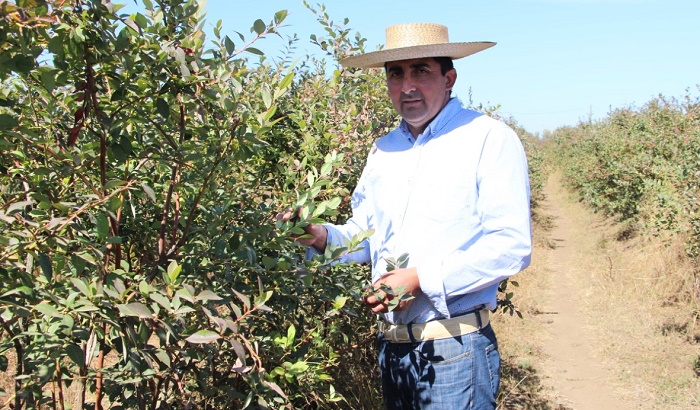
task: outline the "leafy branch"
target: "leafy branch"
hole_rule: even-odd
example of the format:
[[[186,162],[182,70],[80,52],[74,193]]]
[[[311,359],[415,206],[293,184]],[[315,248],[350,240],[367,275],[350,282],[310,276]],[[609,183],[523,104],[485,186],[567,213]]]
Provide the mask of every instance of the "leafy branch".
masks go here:
[[[363,296],[374,296],[381,304],[386,302],[388,311],[392,311],[398,307],[401,302],[406,302],[414,299],[414,296],[406,291],[406,286],[401,286],[394,288],[384,283],[381,283],[377,285],[373,284],[367,287]],[[387,265],[387,273],[398,269],[403,269],[408,266],[409,258],[408,253],[404,253],[397,259],[390,257],[385,258]]]

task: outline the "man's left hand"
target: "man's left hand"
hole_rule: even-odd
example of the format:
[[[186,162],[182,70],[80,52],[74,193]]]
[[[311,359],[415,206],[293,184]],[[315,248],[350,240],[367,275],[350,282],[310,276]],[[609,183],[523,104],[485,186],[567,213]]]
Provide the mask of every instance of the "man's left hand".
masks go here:
[[[411,268],[397,269],[387,273],[373,284],[374,288],[379,288],[382,284],[394,289],[404,287],[404,293],[409,294],[415,297],[420,291],[420,284],[416,268]],[[377,298],[374,293],[370,293],[363,298],[366,305],[375,313],[385,313],[389,312],[389,302],[394,296],[385,294],[383,298]],[[413,299],[405,301],[401,301],[393,310],[399,311],[404,310],[409,306]]]

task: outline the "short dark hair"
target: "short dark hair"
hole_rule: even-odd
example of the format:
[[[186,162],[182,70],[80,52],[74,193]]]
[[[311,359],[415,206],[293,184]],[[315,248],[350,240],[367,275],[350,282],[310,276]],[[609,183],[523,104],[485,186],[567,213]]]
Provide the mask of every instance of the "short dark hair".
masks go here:
[[[454,68],[453,60],[449,57],[433,57],[434,60],[439,64],[441,69],[441,73],[443,76],[447,74],[446,73]],[[388,62],[387,61],[384,65],[385,71],[386,71],[387,66]]]
[[[441,74],[444,76],[446,73],[454,68],[453,60],[449,57],[433,57],[434,60],[439,63],[439,64],[441,68]]]

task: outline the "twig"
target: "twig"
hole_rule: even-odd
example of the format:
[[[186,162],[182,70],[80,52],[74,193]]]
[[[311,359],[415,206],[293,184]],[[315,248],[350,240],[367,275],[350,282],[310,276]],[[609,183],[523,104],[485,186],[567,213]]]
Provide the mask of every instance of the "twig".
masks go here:
[[[91,202],[84,205],[68,218],[55,232],[59,232],[67,226],[71,222],[86,210],[103,203],[110,199],[113,196],[123,191],[128,189],[136,181],[132,180],[132,181],[127,182],[127,184],[114,191],[110,194],[106,196],[95,202]],[[48,229],[48,225],[44,227]]]
[[[615,282],[615,279],[613,271],[613,263],[612,258],[608,255],[606,255],[609,263],[609,274],[611,281]]]
[[[231,144],[234,139],[236,130],[240,124],[240,121],[236,121],[233,126],[231,132],[231,136],[221,154],[217,160],[213,165],[201,186],[190,209],[190,212],[186,224],[179,242],[169,252],[171,255],[179,247],[183,246],[188,235],[198,207],[205,190],[209,185],[214,176],[217,169],[226,156]]]
[[[512,388],[510,390],[503,398],[502,402],[500,403],[505,403],[505,402],[507,398],[523,381],[529,377],[529,375],[526,375]],[[500,404],[498,405],[496,409],[497,410],[500,408]]]
[[[61,374],[60,360],[56,359],[57,385],[58,394],[59,398],[58,400],[59,408],[62,410],[66,409],[65,408],[65,401],[63,388],[63,384]]]

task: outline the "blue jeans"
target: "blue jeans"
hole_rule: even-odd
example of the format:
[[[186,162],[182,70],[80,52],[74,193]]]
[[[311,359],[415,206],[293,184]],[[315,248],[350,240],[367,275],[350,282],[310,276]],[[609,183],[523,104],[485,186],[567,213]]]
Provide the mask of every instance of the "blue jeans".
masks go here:
[[[495,409],[500,379],[500,356],[494,331],[489,324],[479,331],[458,337],[414,343],[390,343],[379,336],[379,364],[381,372],[384,402],[388,410],[423,409],[421,410]]]

